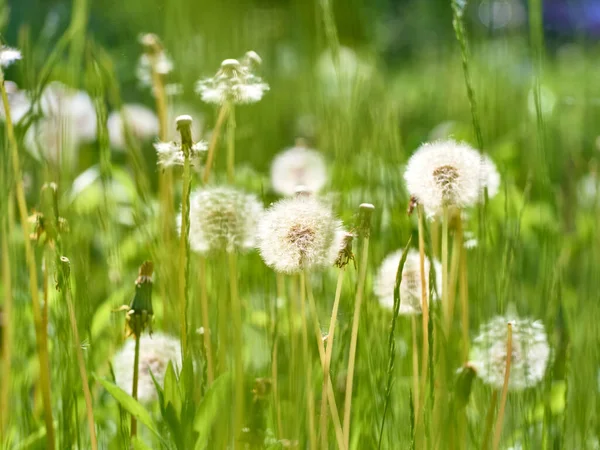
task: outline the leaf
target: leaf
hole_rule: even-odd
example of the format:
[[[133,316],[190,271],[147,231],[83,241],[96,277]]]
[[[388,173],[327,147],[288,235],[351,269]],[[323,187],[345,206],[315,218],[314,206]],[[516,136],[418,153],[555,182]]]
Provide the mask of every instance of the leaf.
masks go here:
[[[138,436],[137,436],[132,439],[132,446],[133,450],[151,450],[151,448],[144,443]]]
[[[231,374],[228,371],[216,379],[208,390],[200,405],[194,421],[194,429],[198,432],[199,436],[196,445],[196,450],[204,449],[208,444],[208,440],[211,429],[215,421],[222,413],[223,407],[227,408],[230,403],[231,389]]]
[[[98,382],[102,385],[111,396],[120,403],[123,408],[136,418],[139,422],[143,424],[162,441],[163,441],[148,411],[135,399],[116,385],[107,380],[102,379],[95,377]]]
[[[165,373],[164,384],[164,397],[165,407],[168,407],[169,404],[173,405],[174,410],[177,418],[179,418],[182,406],[181,394],[179,390],[178,382],[177,377],[175,371],[171,362],[169,362]]]

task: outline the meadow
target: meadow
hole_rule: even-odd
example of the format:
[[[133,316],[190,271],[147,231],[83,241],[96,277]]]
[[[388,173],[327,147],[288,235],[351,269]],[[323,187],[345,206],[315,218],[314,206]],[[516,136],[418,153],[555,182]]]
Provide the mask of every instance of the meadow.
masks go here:
[[[600,326],[600,241],[599,222],[600,91],[597,41],[583,32],[561,35],[549,31],[542,0],[369,2],[320,0],[194,2],[190,0],[82,0],[46,2],[0,2],[1,131],[0,166],[0,448],[5,449],[494,449],[600,449]]]

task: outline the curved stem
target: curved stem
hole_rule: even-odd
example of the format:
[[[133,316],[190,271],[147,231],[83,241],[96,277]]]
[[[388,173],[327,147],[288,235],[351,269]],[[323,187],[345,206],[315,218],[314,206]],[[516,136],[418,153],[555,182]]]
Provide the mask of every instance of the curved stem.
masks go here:
[[[244,425],[244,377],[243,356],[242,333],[242,309],[239,297],[238,289],[237,256],[234,252],[229,252],[228,259],[231,305],[231,314],[233,322],[232,332],[233,338],[234,361],[235,379],[235,421],[234,432],[236,433],[242,429]]]
[[[224,103],[221,107],[214,127],[211,136],[211,138],[208,150],[207,158],[203,175],[203,181],[205,185],[208,181],[210,176],[211,169],[214,161],[218,139],[221,131],[222,126],[226,117],[228,113],[228,104]]]
[[[3,440],[5,430],[8,422],[9,409],[8,404],[10,396],[11,380],[12,339],[13,335],[12,326],[13,312],[12,281],[10,260],[9,233],[9,227],[4,223],[2,229],[2,282],[4,289],[4,301],[3,305],[4,309],[3,313],[4,315],[2,341],[2,381],[3,389],[0,390],[0,436]]]
[[[133,377],[132,393],[132,397],[137,400],[138,394],[139,363],[140,345],[140,336],[135,335],[135,352],[134,356]],[[133,414],[131,417],[131,436],[133,439],[137,434],[137,423],[136,418]]]
[[[346,393],[344,409],[343,431],[345,448],[349,447],[350,426],[353,386],[353,382],[358,334],[361,310],[367,269],[369,242],[369,236],[364,236],[359,276],[356,296],[352,330],[346,385]]]
[[[206,259],[202,256],[200,259],[199,273],[200,283],[200,297],[202,317],[202,324],[204,331],[203,337],[207,363],[207,377],[208,385],[210,386],[214,380],[214,364],[212,350],[211,335],[209,315],[208,300],[206,282]]]
[[[233,104],[229,108],[229,114],[227,136],[227,143],[228,147],[227,152],[227,170],[228,182],[233,184],[235,176],[235,133],[236,125],[235,112],[235,108]]]
[[[412,349],[412,360],[413,382],[413,397],[415,416],[419,408],[419,378],[418,355],[417,332],[417,326],[416,315],[412,313],[411,318]]]
[[[512,323],[507,324],[506,365],[504,379],[501,398],[498,416],[497,418],[493,443],[493,450],[497,450],[500,442],[506,403],[507,399],[511,364],[512,358]]]
[[[29,272],[29,280],[33,314],[36,333],[36,342],[40,369],[39,379],[44,408],[44,415],[46,431],[46,445],[49,450],[55,450],[55,436],[51,405],[50,368],[47,340],[47,333],[43,325],[43,321],[39,298],[37,271],[34,252],[30,242],[26,200],[22,180],[17,142],[15,137],[8,98],[4,84],[4,74],[0,69],[0,91],[5,113],[5,124],[7,136],[10,147],[17,202],[23,235],[26,260]]]
[[[493,420],[495,407],[497,401],[497,397],[498,391],[494,390],[491,398],[490,403],[486,417],[485,427],[481,449],[484,450],[488,449],[488,444],[490,440],[490,436],[493,424]]]

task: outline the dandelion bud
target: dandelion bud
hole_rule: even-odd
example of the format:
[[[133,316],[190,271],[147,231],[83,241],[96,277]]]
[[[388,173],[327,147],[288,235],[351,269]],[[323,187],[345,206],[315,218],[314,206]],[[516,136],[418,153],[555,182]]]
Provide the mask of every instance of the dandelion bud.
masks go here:
[[[364,203],[359,206],[359,218],[357,230],[360,237],[361,236],[367,238],[370,236],[371,228],[371,220],[372,214],[375,209],[374,205],[368,203]]]
[[[456,407],[461,408],[465,407],[468,403],[470,396],[473,382],[476,376],[476,371],[468,362],[459,370],[456,379],[454,393],[454,398]]]
[[[227,59],[221,62],[221,69],[225,74],[230,75],[234,74],[235,72],[239,70],[241,65],[239,61],[235,59]]]
[[[256,68],[262,64],[262,58],[254,51],[248,51],[244,56],[242,62],[244,66],[251,70]]]
[[[344,232],[343,240],[341,244],[341,248],[338,254],[338,256],[335,262],[335,266],[339,268],[344,268],[351,260],[354,261],[354,255],[352,251],[352,247],[354,236],[353,234],[348,232]]]
[[[181,135],[181,139],[182,147],[184,152],[189,152],[190,147],[193,145],[192,142],[191,126],[192,124],[192,117],[188,115],[181,115],[176,118],[177,129]]]
[[[127,314],[127,319],[128,327],[134,336],[139,337],[146,327],[150,327],[151,332],[151,324],[153,316],[152,297],[152,284],[153,262],[147,261],[140,266],[138,278],[136,280],[136,289],[134,297],[130,305]]]
[[[181,137],[181,142],[158,142],[154,144],[157,154],[157,164],[164,167],[179,166],[184,165],[186,157],[189,157],[191,165],[196,168],[200,166],[207,149],[207,145],[205,141],[192,142],[192,137],[191,126],[193,121],[190,115],[181,115],[176,118],[176,125]]]
[[[70,277],[70,260],[64,256],[59,257],[58,271],[58,275],[56,281],[56,291],[64,291],[68,285]]]

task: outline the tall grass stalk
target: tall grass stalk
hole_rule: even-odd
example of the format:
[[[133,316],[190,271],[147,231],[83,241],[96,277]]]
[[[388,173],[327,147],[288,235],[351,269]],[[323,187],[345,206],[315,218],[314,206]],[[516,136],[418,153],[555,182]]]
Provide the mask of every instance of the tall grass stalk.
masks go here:
[[[231,103],[229,110],[228,122],[227,127],[227,178],[229,183],[233,183],[235,178],[235,133],[236,127],[235,106]]]
[[[216,149],[220,135],[222,127],[227,116],[229,112],[230,105],[228,103],[224,103],[220,108],[216,122],[211,134],[211,137],[208,150],[207,159],[205,165],[203,176],[203,182],[204,184],[208,183],[210,176],[211,169],[213,164],[216,153]]]
[[[4,73],[0,69],[0,91],[5,113],[5,127],[10,148],[17,201],[23,237],[27,267],[29,272],[29,281],[36,336],[36,341],[39,364],[39,382],[43,401],[46,432],[46,443],[48,450],[55,450],[55,438],[51,399],[50,367],[47,340],[47,332],[44,326],[39,298],[37,271],[34,251],[30,242],[28,216],[27,207],[21,172],[18,147],[14,132],[9,102],[4,83]]]
[[[408,242],[402,254],[396,274],[394,289],[394,301],[392,313],[392,317],[388,339],[388,358],[387,377],[385,395],[385,400],[382,420],[380,428],[378,448],[381,449],[383,434],[387,411],[390,404],[395,357],[396,353],[395,336],[395,329],[401,301],[400,294],[400,286],[402,279],[403,269],[406,261],[412,238],[409,238]],[[413,351],[416,343],[416,326],[414,316],[411,314],[413,334]],[[417,353],[413,352],[413,371],[414,369],[414,363]],[[417,395],[417,391],[413,392],[413,399]],[[417,378],[412,379],[417,381]]]
[[[459,213],[456,218],[456,224],[453,236],[452,254],[451,257],[449,279],[448,306],[448,315],[445,319],[445,327],[449,338],[453,322],[454,317],[456,293],[459,276],[459,272],[461,264],[461,258],[463,254],[462,250],[463,244],[462,221]]]
[[[353,321],[350,344],[345,395],[343,427],[344,441],[345,447],[349,448],[350,427],[354,376],[356,352],[360,319],[366,279],[368,260],[370,233],[370,223],[371,217],[374,207],[370,204],[360,204],[360,218],[359,231],[363,238],[363,243],[359,268],[359,275],[355,300]]]
[[[2,383],[3,387],[0,391],[0,442],[3,442],[7,428],[9,413],[9,403],[11,388],[12,351],[13,337],[13,328],[12,324],[13,316],[13,306],[12,277],[10,259],[11,254],[10,250],[8,237],[11,231],[8,224],[11,218],[4,218],[2,226],[2,281],[4,293],[3,312],[2,353]]]
[[[345,270],[342,266],[338,273],[334,302],[332,309],[328,333],[326,343],[325,360],[323,366],[323,379],[320,415],[321,425],[320,423],[321,442],[322,448],[328,448],[328,421],[327,404],[330,375],[330,368],[333,349],[333,345],[338,312]]]
[[[208,386],[210,386],[214,380],[215,373],[213,352],[212,349],[212,342],[208,302],[208,296],[206,282],[207,282],[206,271],[206,258],[201,255],[199,265],[200,298],[201,308],[203,332],[203,340],[205,349],[207,369],[207,378]]]
[[[467,361],[469,353],[469,314],[468,291],[467,255],[467,251],[462,244],[460,250],[459,286],[459,292],[461,307],[461,323],[463,354],[462,354],[464,361]]]
[[[242,328],[243,324],[242,319],[242,308],[239,296],[238,287],[237,254],[229,251],[228,256],[229,282],[231,303],[231,315],[233,323],[232,330],[233,340],[235,383],[235,411],[234,432],[237,433],[244,425],[244,378],[243,355]]]
[[[276,275],[276,301],[273,307],[273,312],[274,318],[272,328],[272,337],[271,368],[271,372],[273,393],[273,397],[278,435],[283,436],[283,427],[281,406],[279,390],[279,380],[278,373],[279,369],[278,364],[279,340],[279,320],[277,312],[278,310],[278,302],[286,298],[285,287],[285,282],[284,275],[278,272]]]
[[[417,205],[418,223],[418,231],[420,264],[421,296],[422,316],[422,326],[423,340],[421,362],[421,384],[419,390],[420,398],[418,402],[419,409],[415,409],[415,440],[419,439],[418,446],[425,445],[424,441],[419,440],[424,439],[425,433],[420,431],[420,427],[425,427],[425,398],[427,382],[429,355],[429,320],[428,287],[426,282],[425,265],[425,242],[424,219],[424,214],[422,205]]]
[[[507,325],[507,336],[506,351],[507,355],[506,360],[506,365],[503,385],[499,409],[498,416],[496,422],[493,443],[493,450],[498,450],[501,438],[506,403],[507,399],[512,357],[512,325],[509,321]]]
[[[92,397],[81,344],[79,336],[77,321],[72,297],[72,293],[70,279],[70,262],[65,256],[59,258],[60,266],[60,276],[63,283],[62,290],[64,298],[67,304],[75,349],[80,373],[86,408],[86,412],[90,437],[90,443],[92,450],[97,450],[98,448],[95,426]]]
[[[140,347],[140,338],[141,333],[134,334],[135,340],[135,348],[134,355],[133,372],[132,393],[132,397],[137,400],[138,396],[139,367]],[[133,413],[131,416],[131,422],[130,433],[132,440],[137,434],[137,422],[136,417]]]

